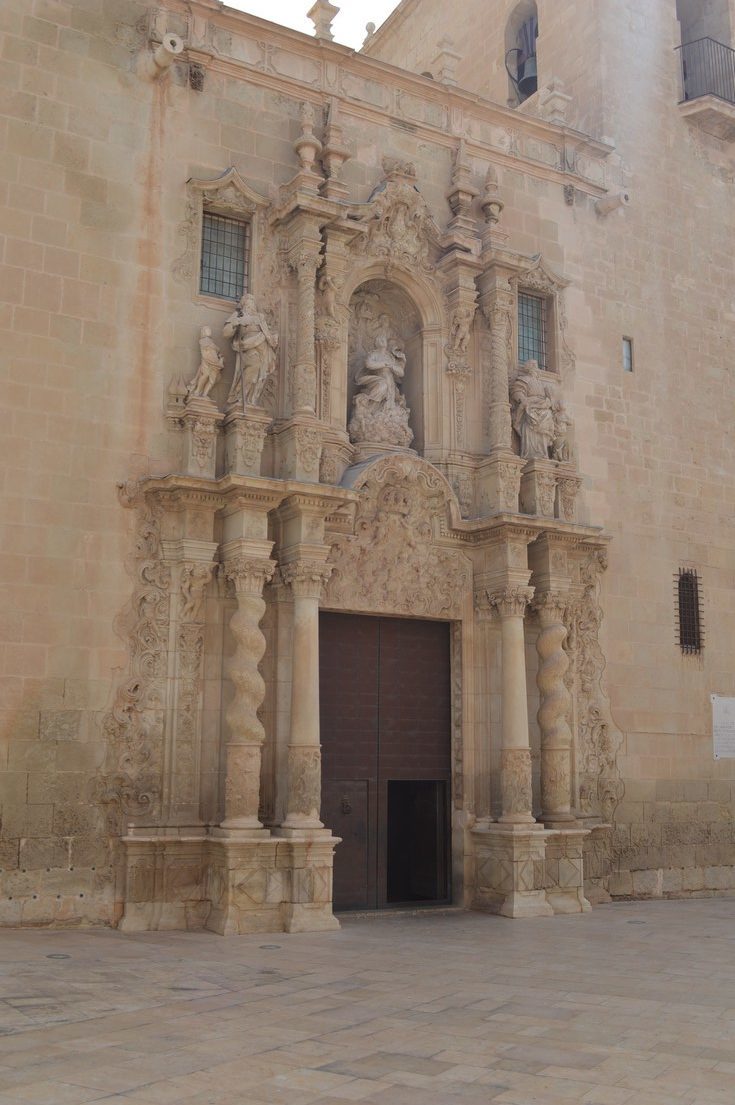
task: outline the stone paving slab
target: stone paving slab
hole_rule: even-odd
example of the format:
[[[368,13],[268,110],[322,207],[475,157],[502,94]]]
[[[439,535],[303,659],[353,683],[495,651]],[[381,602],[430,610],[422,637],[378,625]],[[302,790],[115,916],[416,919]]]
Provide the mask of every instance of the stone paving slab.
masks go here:
[[[458,911],[345,918],[340,933],[222,939],[207,933],[123,934],[108,930],[1,930],[0,935],[0,1105],[84,1105],[103,1102],[125,1105],[337,1105],[356,1102],[408,1105],[735,1105],[735,898],[616,904],[579,916],[517,921]]]

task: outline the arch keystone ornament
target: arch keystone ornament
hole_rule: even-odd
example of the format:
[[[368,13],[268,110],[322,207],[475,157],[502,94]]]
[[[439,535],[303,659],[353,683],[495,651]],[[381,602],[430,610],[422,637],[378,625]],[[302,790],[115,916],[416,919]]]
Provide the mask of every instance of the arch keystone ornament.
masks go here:
[[[355,213],[362,215],[363,236],[355,240],[355,249],[359,252],[385,261],[387,276],[394,266],[429,273],[433,272],[439,249],[440,232],[418,187],[414,163],[383,158],[384,179],[376,186],[366,206],[354,206]]]
[[[438,536],[441,520],[449,515],[452,525],[460,516],[459,508],[453,491],[443,475],[427,462],[415,457],[397,454],[386,456],[348,470],[343,481],[359,494],[353,535],[339,534],[334,537],[329,562],[333,571],[325,590],[324,605],[331,609],[350,609],[373,613],[400,614],[439,618],[460,618],[464,599],[472,593],[472,569],[466,557]]]

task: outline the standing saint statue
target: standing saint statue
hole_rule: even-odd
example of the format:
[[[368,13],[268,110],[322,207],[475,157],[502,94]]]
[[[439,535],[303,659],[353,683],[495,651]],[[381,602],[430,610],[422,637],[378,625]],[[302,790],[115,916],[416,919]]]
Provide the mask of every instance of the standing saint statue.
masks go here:
[[[398,385],[405,375],[406,355],[397,343],[389,341],[387,329],[381,328],[375,336],[374,347],[367,355],[355,378],[359,390],[354,399],[352,416],[349,425],[350,439],[355,443],[368,442],[405,448],[410,446],[414,435],[408,423],[410,412]]]
[[[242,296],[236,311],[231,314],[224,325],[223,336],[230,340],[236,356],[234,377],[227,404],[236,403],[241,397],[243,406],[257,406],[267,377],[275,368],[275,354],[278,344],[278,336],[271,333],[264,315],[258,311],[254,297],[247,293]]]
[[[207,326],[201,326],[199,344],[200,350],[200,364],[194,377],[186,389],[188,398],[208,398],[211,390],[219,378],[224,364],[222,355],[218,347],[212,338],[212,330]]]
[[[510,397],[513,404],[512,417],[512,424],[520,439],[520,456],[530,459],[549,459],[551,450],[556,434],[555,410],[560,404],[551,387],[541,375],[538,364],[535,360],[528,360],[521,367],[510,389]]]

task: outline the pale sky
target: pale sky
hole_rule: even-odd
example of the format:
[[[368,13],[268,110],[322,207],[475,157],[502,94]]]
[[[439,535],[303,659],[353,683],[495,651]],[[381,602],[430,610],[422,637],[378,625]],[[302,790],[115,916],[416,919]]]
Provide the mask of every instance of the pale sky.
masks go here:
[[[379,26],[397,5],[398,0],[341,0],[331,0],[341,9],[332,26],[335,41],[359,49],[366,35],[365,27],[367,22],[372,22]],[[225,0],[229,6],[308,33],[313,33],[313,25],[306,17],[306,13],[311,7],[314,0]]]

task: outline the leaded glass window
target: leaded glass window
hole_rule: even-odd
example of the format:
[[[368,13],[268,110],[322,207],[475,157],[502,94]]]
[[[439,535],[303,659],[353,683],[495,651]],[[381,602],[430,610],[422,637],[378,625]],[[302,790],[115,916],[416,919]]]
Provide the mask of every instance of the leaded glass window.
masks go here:
[[[235,219],[204,211],[203,220],[200,281],[200,294],[237,301],[248,288],[249,268],[250,229],[248,221]]]
[[[529,360],[536,360],[541,369],[549,369],[547,343],[547,303],[543,297],[522,292],[518,293],[518,360],[522,364]]]

